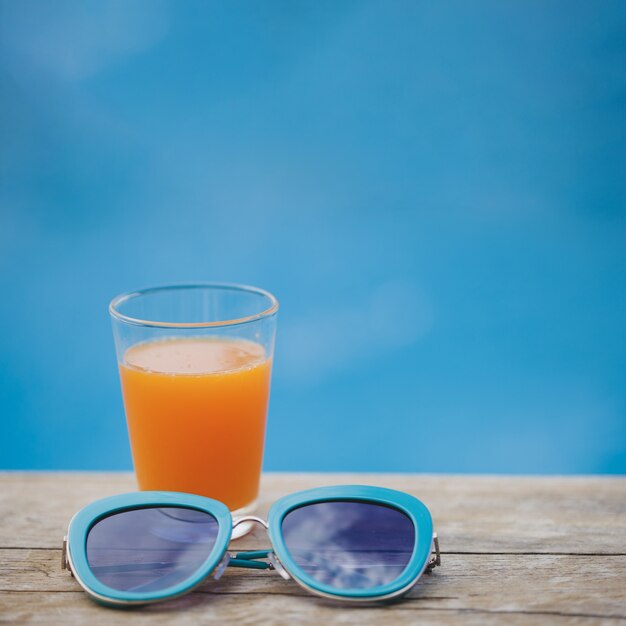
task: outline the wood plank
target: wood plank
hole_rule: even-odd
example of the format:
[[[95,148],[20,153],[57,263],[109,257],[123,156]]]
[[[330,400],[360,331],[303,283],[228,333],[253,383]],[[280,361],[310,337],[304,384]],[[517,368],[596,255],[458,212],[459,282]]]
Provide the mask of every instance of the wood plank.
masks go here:
[[[47,594],[27,592],[23,593],[5,593],[0,595],[0,622],[17,626],[23,624],[40,624],[48,626],[70,626],[77,624],[95,626],[133,626],[171,624],[178,626],[201,626],[207,624],[261,624],[270,626],[289,625],[351,624],[370,625],[455,625],[462,624],[471,626],[553,624],[566,626],[603,624],[610,625],[624,624],[626,620],[620,617],[609,617],[604,614],[568,613],[553,610],[537,612],[507,607],[501,611],[469,610],[430,608],[411,601],[391,605],[362,608],[353,606],[340,608],[318,598],[271,594],[213,594],[193,593],[170,602],[132,610],[107,609],[92,602],[83,594],[66,592]]]
[[[395,605],[403,610],[452,611],[483,613],[533,613],[620,618],[626,620],[626,593],[624,587],[626,576],[626,556],[518,555],[446,555],[442,566],[431,575],[425,575],[403,603]],[[0,551],[3,566],[0,572],[0,607],[4,601],[12,607],[19,599],[19,592],[38,592],[42,594],[63,594],[68,604],[82,605],[84,592],[67,572],[60,569],[60,550],[9,549]],[[218,582],[211,580],[194,592],[205,596],[205,605],[210,606],[213,601],[209,596],[240,595],[243,602],[257,602],[257,598],[267,595],[292,596],[311,598],[310,594],[291,581],[284,581],[276,572],[231,569]],[[301,605],[309,612],[317,603]]]
[[[219,582],[211,581],[188,596],[162,605],[129,611],[108,610],[93,603],[66,572],[60,569],[60,540],[73,513],[91,500],[136,488],[132,474],[54,473],[0,473],[0,622],[15,624],[162,624],[202,624],[216,621],[278,624],[361,623],[368,624],[519,624],[551,622],[557,624],[626,624],[626,478],[591,477],[508,477],[304,474],[272,474],[263,476],[260,511],[264,515],[271,503],[284,494],[316,486],[346,483],[372,484],[405,490],[423,499],[433,512],[443,549],[443,567],[423,578],[406,601],[382,607],[337,609],[337,605],[309,595],[306,591],[270,572],[230,569]],[[233,546],[235,550],[268,547],[265,530],[259,529]]]
[[[260,504],[261,514],[265,514],[270,504],[281,496],[301,489],[333,484],[352,483],[380,485],[407,491],[423,499],[431,509],[444,552],[622,554],[626,552],[626,477],[553,477],[465,476],[334,474],[265,474],[262,481]],[[6,473],[0,473],[0,547],[58,548],[72,514],[93,499],[136,489],[133,475],[126,473]],[[264,530],[259,529],[237,544],[240,549],[267,547]]]

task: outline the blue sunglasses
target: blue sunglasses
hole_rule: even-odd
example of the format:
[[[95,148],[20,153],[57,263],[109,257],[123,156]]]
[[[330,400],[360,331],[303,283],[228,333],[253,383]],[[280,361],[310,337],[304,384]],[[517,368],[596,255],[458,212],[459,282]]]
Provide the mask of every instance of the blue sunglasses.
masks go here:
[[[107,605],[135,605],[167,600],[189,592],[212,574],[217,581],[227,566],[274,570],[315,594],[333,599],[353,601],[376,601],[399,597],[410,590],[424,572],[440,565],[439,547],[429,510],[420,500],[404,492],[369,486],[337,486],[307,490],[283,497],[271,507],[267,523],[256,516],[237,517],[233,522],[229,509],[221,502],[201,496],[169,492],[135,492],[107,498],[92,503],[80,510],[71,521],[63,548],[63,564],[92,598]],[[241,523],[261,523],[268,531],[272,549],[231,554],[227,551],[233,529]]]

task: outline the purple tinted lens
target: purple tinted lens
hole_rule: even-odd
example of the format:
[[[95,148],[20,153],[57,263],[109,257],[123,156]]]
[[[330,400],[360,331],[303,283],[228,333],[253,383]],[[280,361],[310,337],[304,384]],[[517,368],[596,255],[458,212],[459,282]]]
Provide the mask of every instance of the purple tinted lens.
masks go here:
[[[286,546],[292,558],[301,569],[315,580],[338,589],[367,589],[387,584],[398,578],[406,567],[411,557],[415,543],[416,531],[413,523],[409,517],[397,509],[372,503],[352,501],[331,501],[302,506],[288,513],[282,522],[282,532]]]
[[[139,592],[159,591],[180,583],[196,572],[212,550],[218,533],[218,524],[215,518],[206,512],[186,508],[162,507],[130,510],[114,514],[99,521],[89,531],[86,548],[88,562],[93,573],[99,581],[116,590]]]

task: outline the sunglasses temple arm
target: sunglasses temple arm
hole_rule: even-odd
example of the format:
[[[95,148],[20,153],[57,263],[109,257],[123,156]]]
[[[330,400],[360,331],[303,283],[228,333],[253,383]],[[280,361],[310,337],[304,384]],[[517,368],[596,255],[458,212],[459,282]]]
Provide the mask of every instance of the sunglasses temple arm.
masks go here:
[[[288,580],[291,578],[290,574],[287,572],[273,551],[269,550],[258,551],[240,552],[231,556],[228,565],[235,567],[255,569],[274,570],[278,572],[283,579]],[[267,561],[256,560],[258,559],[267,559]]]
[[[273,567],[271,563],[267,561],[262,561],[258,559],[268,559],[270,551],[268,550],[263,550],[261,551],[256,551],[240,552],[231,557],[228,566],[253,569],[272,569]]]

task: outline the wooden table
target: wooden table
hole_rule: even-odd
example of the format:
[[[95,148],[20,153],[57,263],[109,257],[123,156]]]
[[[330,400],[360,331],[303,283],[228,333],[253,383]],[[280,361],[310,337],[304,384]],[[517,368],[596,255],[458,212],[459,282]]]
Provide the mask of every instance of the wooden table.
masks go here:
[[[0,473],[0,622],[12,624],[114,625],[155,624],[193,625],[210,624],[388,624],[626,624],[626,478],[582,477],[500,477],[401,475],[268,474],[263,477],[261,510],[264,514],[272,501],[287,493],[316,486],[345,483],[365,483],[404,490],[420,497],[431,508],[441,543],[443,565],[430,576],[425,575],[404,601],[371,608],[338,606],[308,594],[291,581],[284,581],[276,572],[231,569],[217,583],[210,581],[189,595],[167,603],[129,610],[107,609],[92,602],[67,572],[61,569],[61,541],[72,513],[93,499],[135,489],[131,474],[65,473]],[[241,551],[269,547],[263,528],[237,542]]]

